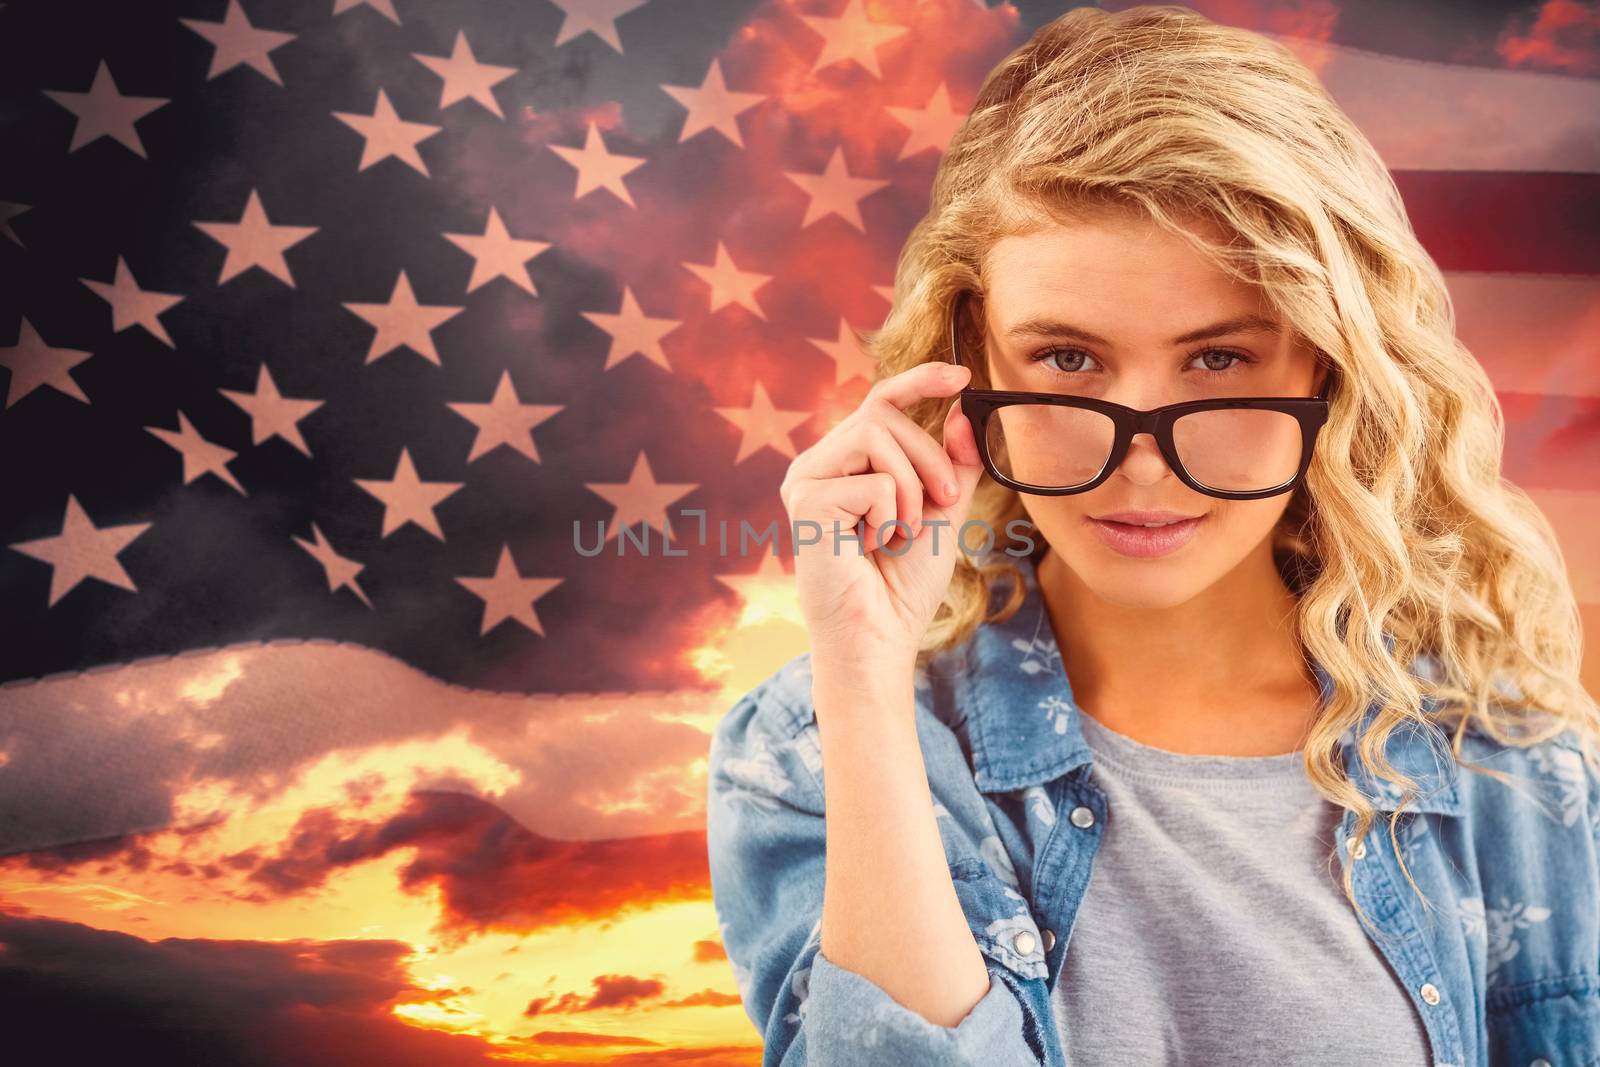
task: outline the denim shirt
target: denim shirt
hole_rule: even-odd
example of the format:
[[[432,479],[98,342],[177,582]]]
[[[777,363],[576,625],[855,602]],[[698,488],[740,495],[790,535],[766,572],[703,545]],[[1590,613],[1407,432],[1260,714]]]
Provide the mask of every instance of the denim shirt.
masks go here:
[[[835,964],[819,950],[825,842],[823,768],[811,692],[810,653],[790,660],[730,707],[713,732],[708,765],[707,843],[715,913],[744,1007],[765,1040],[763,1065],[1065,1066],[1050,1000],[1109,814],[1030,561],[1023,559],[1027,599],[1006,622],[982,624],[968,641],[931,657],[916,672],[915,723],[952,882],[990,975],[990,989],[957,1026],[933,1025],[863,976]],[[1391,736],[1386,754],[1419,788],[1396,833],[1409,870],[1432,904],[1426,909],[1404,878],[1390,844],[1386,813],[1398,807],[1399,794],[1360,764],[1354,726],[1340,739],[1345,765],[1381,814],[1363,841],[1353,838],[1354,814],[1343,812],[1338,862],[1352,871],[1356,897],[1378,931],[1365,927],[1393,969],[1424,1024],[1435,1067],[1596,1067],[1600,1060],[1600,783],[1584,762],[1572,732],[1530,747],[1503,746],[1472,732],[1463,755],[1513,776],[1513,786],[1457,766],[1442,729],[1401,727]],[[1333,692],[1328,674],[1312,661],[1324,702]],[[1424,655],[1408,669],[1430,671],[1438,662]]]

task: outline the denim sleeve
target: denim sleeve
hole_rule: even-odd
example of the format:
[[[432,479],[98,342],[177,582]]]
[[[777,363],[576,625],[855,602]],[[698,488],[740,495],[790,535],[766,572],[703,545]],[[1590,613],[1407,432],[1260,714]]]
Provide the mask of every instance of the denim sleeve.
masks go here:
[[[1596,869],[1600,871],[1600,773],[1585,762],[1585,766],[1589,788],[1588,798],[1589,804],[1588,814],[1594,842],[1594,855],[1596,863]]]
[[[1038,1067],[1040,1060],[1024,1039],[1022,1009],[1013,983],[1020,979],[986,956],[991,988],[956,1027],[934,1025],[860,974],[837,965],[820,952],[820,920],[824,881],[825,826],[815,727],[778,696],[771,677],[739,700],[713,731],[708,768],[707,841],[714,908],[744,1008],[764,1039],[763,1067],[812,1065],[933,1067],[982,1064],[986,1067]]]

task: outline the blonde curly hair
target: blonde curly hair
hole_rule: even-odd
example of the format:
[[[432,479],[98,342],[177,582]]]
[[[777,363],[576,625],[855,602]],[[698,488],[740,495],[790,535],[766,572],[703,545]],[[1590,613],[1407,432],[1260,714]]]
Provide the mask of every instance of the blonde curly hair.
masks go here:
[[[1300,643],[1327,669],[1335,690],[1304,747],[1307,772],[1323,796],[1357,812],[1357,837],[1367,834],[1376,810],[1349,778],[1338,752],[1339,739],[1374,700],[1380,708],[1358,751],[1369,772],[1414,799],[1415,784],[1384,758],[1390,732],[1411,721],[1441,743],[1449,726],[1451,758],[1482,773],[1505,776],[1469,762],[1460,749],[1469,728],[1502,744],[1529,745],[1572,731],[1590,765],[1599,767],[1600,709],[1578,681],[1583,627],[1553,528],[1527,495],[1501,477],[1504,419],[1486,372],[1456,336],[1454,310],[1440,270],[1413,233],[1397,188],[1374,148],[1291,51],[1268,37],[1212,21],[1188,8],[1161,5],[1121,10],[1076,7],[1043,27],[989,73],[970,113],[950,143],[933,183],[929,207],[900,252],[891,312],[880,329],[858,332],[884,378],[947,355],[949,308],[961,289],[981,317],[986,252],[1000,237],[1073,217],[1075,210],[1112,206],[1144,211],[1236,276],[1258,286],[1330,369],[1330,413],[1306,478],[1294,492],[1273,537],[1280,568],[1297,593]],[[1015,612],[1023,592],[1014,561],[988,562],[959,553],[950,590],[924,642],[923,656],[964,641],[978,625]],[[970,512],[997,530],[1026,515],[1018,494],[985,477]],[[937,439],[949,401],[929,400],[907,412]],[[1014,585],[997,613],[989,613],[991,586],[1009,573]],[[1210,243],[1183,219],[1210,220],[1228,240]],[[1436,678],[1420,677],[1408,667],[1424,651],[1437,659]],[[982,333],[973,330],[964,350],[981,353]],[[972,385],[986,386],[981,357]],[[1395,845],[1399,810],[1387,826]]]

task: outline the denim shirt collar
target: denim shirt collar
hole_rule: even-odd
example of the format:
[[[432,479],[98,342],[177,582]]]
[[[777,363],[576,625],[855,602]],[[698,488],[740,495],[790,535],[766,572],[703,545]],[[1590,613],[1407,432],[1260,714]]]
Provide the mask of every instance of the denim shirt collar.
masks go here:
[[[953,673],[953,691],[958,711],[966,713],[976,784],[984,792],[1020,790],[1064,775],[1093,760],[1078,721],[1079,713],[1034,573],[1036,557],[1016,559],[1024,578],[1025,600],[1004,622],[980,624],[971,639],[951,650],[939,671]],[[1396,727],[1386,743],[1390,764],[1416,781],[1418,794],[1406,810],[1458,815],[1462,807],[1457,787],[1458,770],[1442,731],[1408,722]],[[1399,790],[1368,772],[1357,754],[1357,727],[1351,726],[1340,739],[1344,762],[1357,788],[1381,811],[1392,811],[1400,804]],[[1333,692],[1332,680],[1314,656],[1310,660],[1325,704]],[[1376,700],[1367,707],[1360,723],[1363,734],[1378,710]],[[999,583],[997,596],[1003,596],[1006,583]]]

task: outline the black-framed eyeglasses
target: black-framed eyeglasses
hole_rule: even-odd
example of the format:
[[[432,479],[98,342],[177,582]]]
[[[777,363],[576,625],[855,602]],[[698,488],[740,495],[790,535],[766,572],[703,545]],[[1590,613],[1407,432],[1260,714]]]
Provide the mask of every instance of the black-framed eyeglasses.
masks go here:
[[[1225,499],[1257,499],[1293,491],[1310,466],[1315,440],[1330,411],[1326,382],[1315,396],[1211,398],[1180,402],[1143,411],[1098,398],[1055,393],[965,388],[960,395],[963,414],[972,422],[982,462],[992,479],[1019,492],[1056,496],[1086,492],[1105,482],[1125,457],[1135,435],[1146,432],[1153,437],[1170,469],[1184,484],[1204,494]],[[950,361],[961,366],[960,317],[971,290],[962,290],[953,302],[950,319]]]

